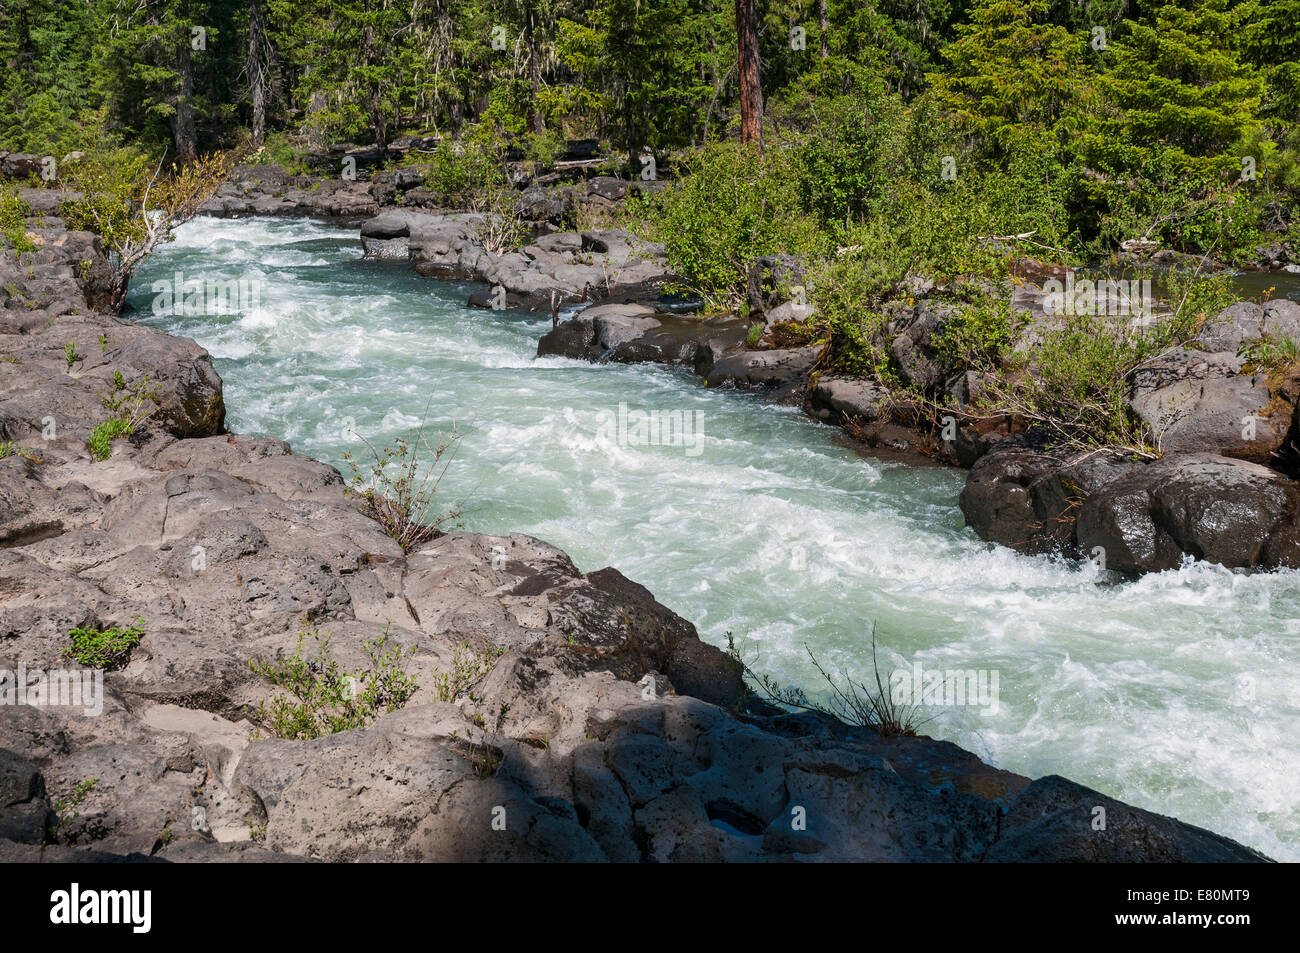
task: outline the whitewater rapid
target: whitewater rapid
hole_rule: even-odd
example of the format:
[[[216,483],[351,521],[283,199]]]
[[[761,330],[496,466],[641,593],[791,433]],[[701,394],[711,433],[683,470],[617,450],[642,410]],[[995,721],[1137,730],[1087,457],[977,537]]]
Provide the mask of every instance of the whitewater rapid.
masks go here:
[[[743,393],[705,389],[687,372],[656,366],[595,365],[534,355],[550,315],[468,309],[463,302],[477,286],[420,279],[406,264],[362,260],[357,232],[300,220],[198,220],[185,225],[133,278],[128,317],[193,338],[210,351],[224,382],[230,430],[274,436],[347,472],[342,453],[364,449],[352,431],[379,445],[418,426],[465,434],[443,485],[447,499],[463,504],[465,528],[487,533],[528,532],[566,549],[583,571],[614,565],[723,646],[732,632],[751,666],[816,694],[823,686],[804,646],[828,668],[873,681],[869,632],[875,624],[881,674],[913,669],[997,672],[998,705],[930,708],[925,733],[949,739],[1001,767],[1031,776],[1059,773],[1116,798],[1231,836],[1276,858],[1300,861],[1300,572],[1243,575],[1202,563],[1120,584],[1085,563],[1024,556],[982,543],[965,526],[956,504],[963,474],[873,460],[846,447],[836,430]],[[151,282],[171,280],[177,271],[203,281],[243,280],[256,291],[216,314],[153,313]],[[624,405],[627,412],[675,414],[700,426],[694,446],[638,445],[607,424]]]

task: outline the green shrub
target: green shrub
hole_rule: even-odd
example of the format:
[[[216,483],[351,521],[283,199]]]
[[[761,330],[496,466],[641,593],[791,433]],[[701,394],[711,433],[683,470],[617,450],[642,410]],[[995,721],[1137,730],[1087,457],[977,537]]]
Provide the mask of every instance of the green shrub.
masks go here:
[[[278,132],[267,135],[263,145],[254,153],[243,160],[250,165],[268,163],[279,165],[288,175],[310,175],[313,171],[306,163],[306,151],[294,144],[287,134]]]
[[[128,389],[124,377],[120,371],[114,371],[113,393],[101,399],[103,404],[114,415],[95,427],[88,441],[88,449],[93,459],[99,462],[108,459],[111,454],[111,442],[118,437],[132,435],[152,413],[159,400],[157,392],[148,389],[148,375],[143,376],[133,388]]]
[[[498,145],[467,135],[456,141],[444,139],[432,156],[424,185],[431,190],[444,195],[455,204],[476,209],[489,202],[507,186],[501,149]]]
[[[686,159],[687,176],[656,195],[629,199],[627,213],[634,227],[646,237],[665,245],[670,270],[685,280],[686,290],[700,296],[711,311],[734,306],[744,298],[749,265],[758,257],[778,253],[818,253],[826,242],[813,219],[799,208],[791,182],[788,157],[774,148],[764,155],[738,144],[711,145]]]
[[[946,323],[941,330],[932,336],[932,343],[944,365],[961,370],[995,370],[1001,367],[1004,356],[1010,351],[1018,327],[1022,319],[1011,307],[1007,298],[1000,296],[982,301],[967,308],[954,320]]]
[[[1061,327],[1047,331],[1038,347],[1012,355],[1007,367],[986,377],[977,410],[986,414],[1016,414],[1041,430],[1057,445],[1079,449],[1114,446],[1153,456],[1147,430],[1128,405],[1133,369],[1173,345],[1187,342],[1197,334],[1207,319],[1231,300],[1224,276],[1172,273],[1166,291],[1172,309],[1167,313],[1138,323],[1123,315],[1066,314]]]
[[[126,664],[131,650],[140,642],[144,632],[142,618],[137,617],[131,627],[115,627],[104,630],[78,627],[71,630],[69,634],[73,644],[65,650],[64,655],[82,664],[109,671],[119,669]]]
[[[899,273],[885,270],[873,259],[855,256],[825,264],[814,270],[812,279],[816,306],[815,319],[830,335],[834,366],[849,373],[873,377],[883,383],[895,385],[899,384],[885,340],[886,316],[882,306],[898,292]]]
[[[30,207],[18,197],[17,190],[7,185],[0,188],[0,232],[16,253],[35,251],[37,246],[27,238],[25,221],[32,213]]]
[[[292,740],[307,740],[368,725],[381,714],[401,709],[419,688],[416,680],[405,671],[416,650],[412,645],[407,651],[396,645],[390,646],[386,626],[381,639],[365,642],[363,647],[370,664],[364,671],[347,674],[329,652],[330,636],[311,630],[299,633],[296,650],[292,656],[273,660],[250,659],[250,670],[288,692],[256,706],[254,718],[274,737]],[[307,634],[316,641],[315,653],[310,658],[304,655]]]

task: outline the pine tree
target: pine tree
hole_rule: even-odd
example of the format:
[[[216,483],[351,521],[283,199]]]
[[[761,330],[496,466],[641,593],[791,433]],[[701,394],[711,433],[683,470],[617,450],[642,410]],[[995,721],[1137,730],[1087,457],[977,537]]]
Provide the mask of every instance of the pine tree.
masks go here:
[[[1300,0],[1259,0],[1255,14],[1249,19],[1243,45],[1251,62],[1262,69],[1267,82],[1267,87],[1262,114],[1292,126],[1300,117]]]
[[[940,103],[1001,151],[1041,148],[1049,144],[1063,118],[1078,108],[1086,93],[1086,71],[1083,65],[1083,40],[1059,26],[1045,24],[1046,0],[979,0],[970,23],[957,27],[958,36],[943,52],[950,65],[949,72],[931,75]]]
[[[1243,21],[1253,5],[1233,6],[1230,0],[1166,0],[1139,21],[1125,21],[1128,34],[1110,45],[1112,68],[1101,77],[1101,89],[1114,109],[1087,138],[1087,151],[1093,162],[1106,172],[1126,172],[1165,167],[1178,176],[1204,177],[1240,171],[1239,147],[1262,132],[1258,116],[1263,84],[1256,71],[1242,60],[1239,46]]]

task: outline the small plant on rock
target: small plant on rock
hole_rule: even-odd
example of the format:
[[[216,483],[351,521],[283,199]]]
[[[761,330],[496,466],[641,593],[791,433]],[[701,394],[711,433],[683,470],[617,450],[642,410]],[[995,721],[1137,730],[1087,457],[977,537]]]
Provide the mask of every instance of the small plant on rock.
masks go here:
[[[1300,359],[1300,340],[1285,335],[1279,336],[1264,335],[1260,338],[1242,343],[1237,353],[1246,367],[1272,369],[1284,366]]]
[[[330,636],[311,630],[300,632],[294,655],[270,660],[249,660],[252,671],[287,691],[257,706],[254,717],[272,736],[292,740],[308,740],[368,725],[381,714],[401,709],[419,688],[416,680],[405,671],[415,651],[414,645],[405,650],[396,644],[390,645],[386,627],[381,639],[364,642],[364,651],[370,664],[364,671],[349,675],[329,653]],[[315,653],[309,657],[304,652],[308,634],[316,641]]]
[[[432,443],[426,438],[423,423],[412,438],[397,437],[392,445],[380,451],[363,438],[371,458],[363,464],[356,461],[349,451],[342,456],[351,469],[351,492],[362,501],[362,511],[379,522],[386,533],[408,553],[424,542],[437,537],[442,526],[457,519],[461,513],[458,506],[437,513],[434,506],[436,494],[443,478],[455,455],[455,449],[462,435],[454,431]]]
[[[73,644],[66,649],[64,655],[82,664],[109,671],[119,669],[125,665],[133,648],[140,642],[144,632],[142,618],[137,617],[132,626],[103,629],[80,627],[72,629],[69,634]]]
[[[490,647],[482,654],[475,653],[467,643],[462,643],[454,649],[452,668],[451,672],[441,672],[434,675],[433,691],[440,702],[453,702],[468,690],[470,685],[488,673],[503,652],[503,648]]]
[[[842,684],[823,667],[809,648],[805,647],[814,666],[830,687],[831,692],[826,702],[813,701],[798,686],[780,687],[771,676],[755,672],[742,659],[733,639],[728,633],[728,654],[742,667],[744,676],[767,700],[780,706],[822,714],[856,727],[873,730],[885,737],[914,736],[927,719],[920,717],[919,706],[896,702],[886,689],[878,669],[875,634],[873,626],[871,638],[875,689],[844,675]]]
[[[70,794],[64,799],[56,799],[53,804],[54,814],[48,829],[47,843],[56,843],[67,836],[67,831],[80,816],[78,808],[98,786],[98,779],[88,778],[77,783]]]
[[[149,378],[146,374],[132,389],[128,387],[121,372],[117,370],[114,374],[114,388],[112,393],[102,398],[103,405],[114,415],[95,427],[88,441],[88,448],[93,459],[100,461],[108,459],[111,453],[111,441],[119,436],[131,436],[152,413],[159,400],[157,393],[148,389]]]

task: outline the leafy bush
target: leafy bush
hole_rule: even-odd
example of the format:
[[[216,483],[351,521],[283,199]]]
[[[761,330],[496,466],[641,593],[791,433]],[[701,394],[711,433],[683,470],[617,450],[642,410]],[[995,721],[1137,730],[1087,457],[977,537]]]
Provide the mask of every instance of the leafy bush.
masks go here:
[[[665,245],[670,270],[686,279],[687,290],[700,296],[711,310],[730,307],[744,298],[749,265],[758,257],[781,252],[798,253],[819,250],[825,243],[813,220],[800,210],[792,187],[787,156],[773,149],[765,155],[734,143],[710,146],[686,159],[687,176],[660,193],[629,201],[628,215],[639,232]]]
[[[133,388],[128,388],[121,372],[114,372],[114,391],[101,399],[104,406],[114,415],[95,427],[88,441],[88,449],[93,459],[99,461],[107,460],[111,454],[111,443],[117,436],[131,436],[152,413],[159,400],[158,393],[148,389],[148,375],[144,375]]]
[[[885,384],[898,384],[884,336],[887,319],[883,310],[884,303],[895,295],[903,275],[883,268],[872,259],[855,256],[825,264],[814,270],[812,278],[816,305],[815,321],[829,332],[835,365],[849,373],[873,377]]]
[[[445,138],[433,155],[425,179],[425,186],[431,190],[445,195],[452,203],[476,209],[507,186],[500,146],[467,135],[454,142]]]
[[[901,100],[879,94],[869,97],[854,95],[817,101],[816,128],[794,149],[793,180],[802,206],[812,212],[825,224],[843,224],[864,219],[873,207],[890,189],[898,176],[897,158],[903,136]]]
[[[1038,347],[1012,355],[1007,367],[985,377],[982,395],[976,406],[981,413],[1018,415],[1047,434],[1053,442],[1066,447],[1085,448],[1112,445],[1150,456],[1147,431],[1128,406],[1132,371],[1140,364],[1169,347],[1193,339],[1208,318],[1231,300],[1223,276],[1183,275],[1174,272],[1166,292],[1171,300],[1171,312],[1139,323],[1126,316],[1079,314],[1063,315],[1064,326],[1047,332]]]
[[[296,650],[291,657],[272,660],[250,659],[250,670],[286,691],[257,706],[254,717],[272,736],[292,740],[307,740],[368,725],[381,714],[401,709],[419,688],[416,680],[406,673],[406,667],[416,650],[414,646],[404,651],[399,645],[389,646],[387,628],[381,639],[365,642],[363,648],[370,664],[365,670],[354,674],[345,673],[329,652],[330,637],[313,630],[299,633]],[[316,653],[310,659],[304,655],[307,634],[316,641]]]
[[[80,627],[72,629],[69,634],[73,644],[65,650],[64,655],[82,664],[109,671],[113,671],[125,665],[133,648],[140,642],[144,632],[142,618],[137,617],[131,627],[115,627],[104,630]]]
[[[17,190],[7,185],[0,189],[0,232],[16,253],[35,251],[37,246],[27,238],[25,222],[25,218],[31,215],[31,209],[18,195]]]
[[[1003,358],[1010,350],[1021,319],[1004,296],[984,300],[962,311],[958,318],[947,323],[931,337],[942,364],[961,370],[995,370],[1001,367]]]
[[[244,160],[249,165],[268,163],[279,165],[288,175],[308,175],[313,171],[308,165],[305,158],[305,150],[294,144],[286,133],[270,133],[260,148]]]

